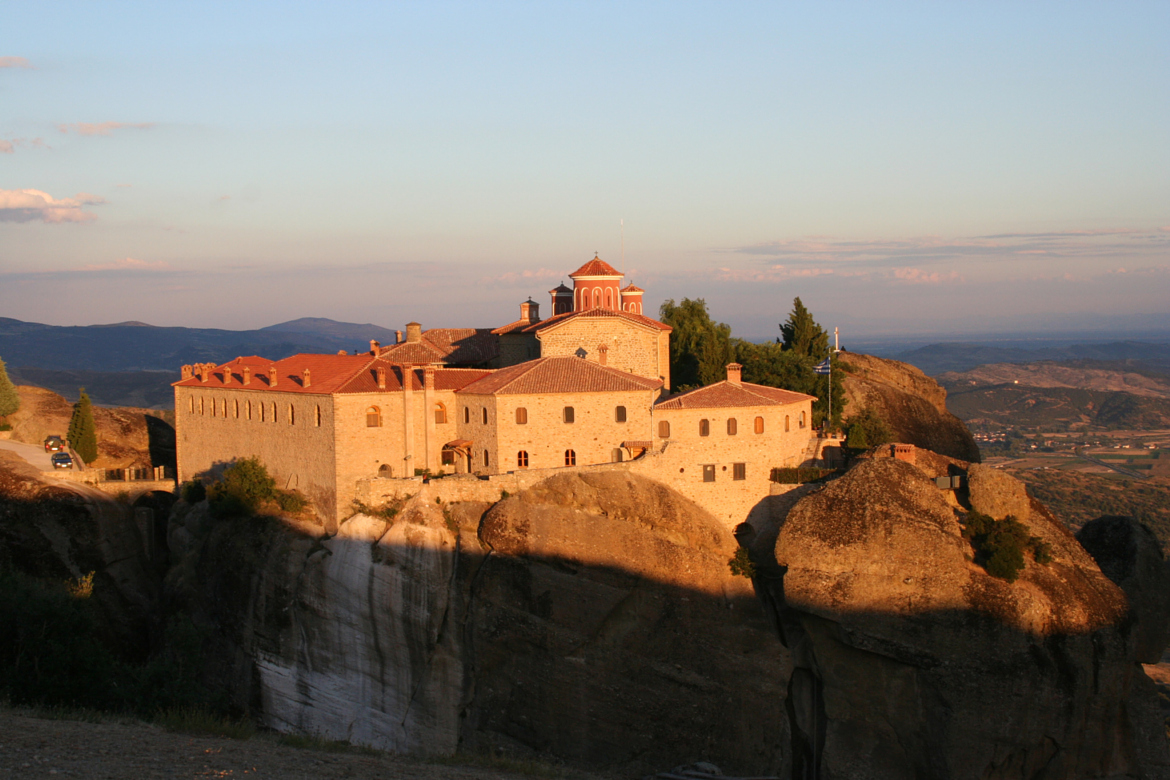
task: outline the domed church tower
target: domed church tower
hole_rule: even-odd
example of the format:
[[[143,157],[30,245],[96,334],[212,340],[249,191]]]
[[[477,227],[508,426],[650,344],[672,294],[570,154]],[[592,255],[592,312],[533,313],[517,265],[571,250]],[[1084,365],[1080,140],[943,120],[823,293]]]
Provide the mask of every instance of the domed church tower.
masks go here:
[[[615,311],[621,310],[621,284],[622,274],[596,256],[569,276],[574,280],[574,312],[581,312],[589,309],[602,308]]]
[[[552,297],[552,315],[554,316],[573,312],[573,290],[563,284],[563,283],[549,292]]]
[[[626,287],[621,290],[621,310],[629,313],[643,315],[642,302],[644,290],[631,283]]]

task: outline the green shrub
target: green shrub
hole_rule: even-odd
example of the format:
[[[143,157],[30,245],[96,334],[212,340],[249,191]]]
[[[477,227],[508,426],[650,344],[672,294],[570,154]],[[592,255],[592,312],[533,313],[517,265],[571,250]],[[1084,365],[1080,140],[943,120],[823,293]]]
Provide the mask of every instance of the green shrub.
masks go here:
[[[834,469],[827,469],[801,467],[797,468],[772,468],[770,477],[771,481],[782,484],[800,484],[821,481],[836,473]]]
[[[96,427],[92,412],[92,404],[85,390],[81,387],[79,401],[73,406],[73,413],[69,424],[67,436],[70,446],[85,463],[89,464],[95,461],[98,455],[98,449]]]
[[[6,423],[0,423],[0,432],[4,432],[11,431],[12,427],[10,424],[5,422]]]
[[[4,361],[0,359],[0,418],[15,413],[20,408],[20,397],[15,387],[8,376]],[[11,430],[11,427],[0,427],[0,430]]]
[[[871,408],[866,407],[850,419],[846,439],[846,446],[855,449],[866,449],[888,443],[894,440],[893,434],[886,422]]]
[[[202,482],[198,480],[194,480],[186,482],[182,486],[180,492],[181,499],[189,504],[197,503],[206,499],[206,488]]]
[[[1048,565],[1053,561],[1051,545],[1028,533],[1028,528],[1015,517],[1009,515],[998,521],[987,515],[971,511],[963,522],[963,536],[971,542],[975,552],[975,562],[982,566],[991,575],[1009,582],[1015,582],[1025,567],[1024,552],[1031,551],[1037,564]]]
[[[750,579],[756,575],[756,568],[750,557],[749,551],[745,548],[741,548],[737,549],[733,557],[729,559],[728,564],[732,575],[745,577]]]

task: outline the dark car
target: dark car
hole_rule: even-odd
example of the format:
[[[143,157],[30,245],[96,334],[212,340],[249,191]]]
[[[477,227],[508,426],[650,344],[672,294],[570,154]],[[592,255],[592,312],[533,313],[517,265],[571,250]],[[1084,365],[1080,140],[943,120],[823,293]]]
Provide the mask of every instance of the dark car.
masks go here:
[[[52,465],[57,469],[71,469],[73,466],[73,461],[71,455],[65,452],[57,452],[52,455],[51,458]]]
[[[53,435],[47,437],[44,442],[44,447],[46,452],[60,452],[64,450],[65,446],[64,442],[60,436]]]

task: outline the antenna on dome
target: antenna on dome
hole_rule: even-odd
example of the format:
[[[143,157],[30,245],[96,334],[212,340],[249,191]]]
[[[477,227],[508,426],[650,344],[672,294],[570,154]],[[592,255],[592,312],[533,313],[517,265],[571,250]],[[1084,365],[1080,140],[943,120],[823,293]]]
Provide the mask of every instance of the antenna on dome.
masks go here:
[[[624,218],[620,218],[619,222],[621,229],[621,266],[622,276],[625,276],[624,242]]]

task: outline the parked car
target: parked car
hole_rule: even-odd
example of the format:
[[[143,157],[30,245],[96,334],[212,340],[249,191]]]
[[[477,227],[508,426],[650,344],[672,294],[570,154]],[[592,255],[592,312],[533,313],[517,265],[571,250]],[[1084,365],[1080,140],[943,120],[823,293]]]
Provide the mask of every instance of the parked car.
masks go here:
[[[65,452],[57,452],[52,455],[51,458],[52,465],[57,469],[71,469],[73,466],[73,461],[71,455]]]
[[[44,447],[47,452],[60,452],[65,450],[65,444],[60,436],[52,435],[46,438],[44,442]]]

